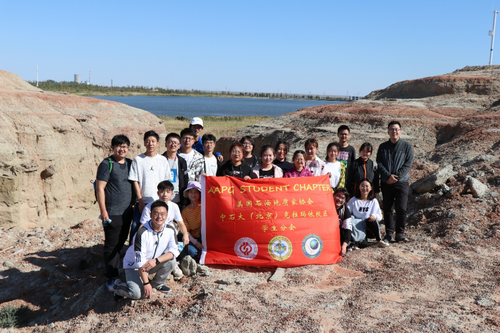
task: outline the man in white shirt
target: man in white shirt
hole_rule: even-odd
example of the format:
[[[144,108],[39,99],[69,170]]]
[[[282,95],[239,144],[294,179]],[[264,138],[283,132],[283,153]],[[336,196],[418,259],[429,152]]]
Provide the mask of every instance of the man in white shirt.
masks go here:
[[[204,146],[205,174],[208,176],[216,176],[218,166],[218,162],[217,158],[214,154],[216,143],[216,137],[211,134],[206,134],[202,136],[203,148]]]
[[[182,144],[179,155],[186,160],[188,173],[189,181],[199,181],[200,177],[204,170],[204,159],[202,154],[192,148],[195,141],[195,134],[193,130],[189,128],[186,128],[181,131],[181,142]]]
[[[158,183],[164,180],[170,180],[170,169],[167,160],[156,152],[159,145],[159,135],[153,131],[149,131],[144,134],[144,144],[146,148],[146,152],[134,158],[130,170],[128,179],[134,183],[134,189],[138,202],[134,210],[134,216],[130,234],[130,244],[132,241],[133,237],[140,225],[140,215],[146,204],[150,203],[158,199],[157,190]]]

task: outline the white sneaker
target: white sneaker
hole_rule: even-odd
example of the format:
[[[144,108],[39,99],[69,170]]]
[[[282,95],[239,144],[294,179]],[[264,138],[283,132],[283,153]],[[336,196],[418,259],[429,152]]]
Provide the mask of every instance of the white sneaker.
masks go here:
[[[387,247],[391,245],[387,242],[388,241],[383,240],[381,240],[378,242],[378,246],[381,247]]]
[[[178,281],[179,280],[183,278],[181,277],[184,277],[182,270],[180,269],[178,265],[177,264],[172,272],[173,276],[174,276],[174,280]]]

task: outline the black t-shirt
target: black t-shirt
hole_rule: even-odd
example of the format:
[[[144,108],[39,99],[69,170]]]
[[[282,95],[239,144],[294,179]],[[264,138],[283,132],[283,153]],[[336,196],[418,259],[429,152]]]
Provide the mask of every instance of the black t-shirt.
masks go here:
[[[253,172],[249,165],[243,163],[238,166],[234,166],[231,160],[228,160],[227,162],[223,164],[221,168],[218,168],[217,172],[217,176],[231,176],[241,178],[245,178],[243,177],[248,176],[254,179],[258,177],[253,173]]]
[[[252,168],[257,165],[259,164],[259,160],[255,155],[251,155],[253,156],[249,158],[244,158],[242,162],[250,166],[250,168]]]
[[[341,162],[345,166],[346,174],[345,178],[346,180],[346,188],[351,190],[352,186],[352,170],[353,164],[356,158],[356,150],[350,145],[346,146],[348,147],[341,147],[339,153],[337,157],[337,161]]]
[[[269,170],[265,171],[261,169],[259,169],[259,178],[275,178],[274,171],[274,167],[273,167]]]
[[[134,197],[133,188],[133,183],[127,179],[132,161],[126,157],[124,164],[119,163],[111,156],[102,161],[98,167],[96,179],[98,180],[107,182],[105,189],[105,201],[106,209],[109,215],[121,215],[133,202]],[[109,158],[112,162],[112,168],[110,173],[110,167]]]
[[[293,167],[293,165],[292,163],[285,160],[286,161],[282,161],[282,162],[276,159],[273,161],[273,165],[274,164],[282,169],[284,173],[289,170]]]

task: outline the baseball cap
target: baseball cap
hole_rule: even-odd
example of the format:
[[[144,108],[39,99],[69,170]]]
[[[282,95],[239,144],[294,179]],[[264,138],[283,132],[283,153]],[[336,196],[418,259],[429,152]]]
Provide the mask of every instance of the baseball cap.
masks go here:
[[[203,127],[203,120],[201,118],[197,117],[193,117],[191,121],[190,120],[190,125],[199,125]]]

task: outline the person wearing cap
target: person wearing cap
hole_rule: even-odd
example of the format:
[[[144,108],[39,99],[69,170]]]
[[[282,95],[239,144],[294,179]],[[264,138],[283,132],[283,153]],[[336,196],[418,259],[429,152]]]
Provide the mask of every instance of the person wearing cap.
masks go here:
[[[187,246],[187,254],[197,261],[198,261],[198,256],[203,247],[201,240],[201,186],[199,182],[195,181],[190,181],[183,195],[190,200],[190,204],[183,209],[182,213],[182,217],[189,234],[190,242]]]
[[[194,149],[199,152],[203,155],[204,153],[204,148],[202,140],[201,132],[202,132],[204,127],[202,118],[197,117],[193,117],[190,122],[189,128],[193,130],[195,134],[195,142],[192,147]],[[223,157],[221,153],[219,152],[215,152],[215,156],[216,156],[218,161],[221,162],[223,161]]]

